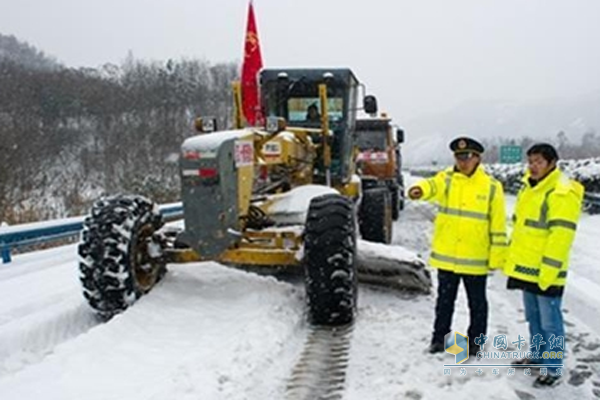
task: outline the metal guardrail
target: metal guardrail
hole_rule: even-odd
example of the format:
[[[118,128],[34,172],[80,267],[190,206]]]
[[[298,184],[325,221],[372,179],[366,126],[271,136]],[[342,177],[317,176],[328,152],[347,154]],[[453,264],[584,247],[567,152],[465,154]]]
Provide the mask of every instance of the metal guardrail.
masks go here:
[[[11,263],[11,250],[16,248],[33,245],[53,242],[78,235],[82,229],[85,216],[81,216],[55,221],[49,221],[19,225],[0,228],[0,250],[2,257],[3,263]],[[170,222],[176,220],[181,219],[183,215],[183,207],[181,203],[174,203],[159,206],[161,212],[165,221]]]

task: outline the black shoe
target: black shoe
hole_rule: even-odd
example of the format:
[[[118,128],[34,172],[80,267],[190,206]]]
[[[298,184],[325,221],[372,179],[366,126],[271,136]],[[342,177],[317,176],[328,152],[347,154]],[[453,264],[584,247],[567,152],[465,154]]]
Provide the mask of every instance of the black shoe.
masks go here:
[[[430,354],[441,353],[439,352],[444,352],[444,345],[443,343],[433,342],[435,343],[431,343],[428,349],[428,351]]]
[[[554,386],[558,384],[561,377],[560,376],[552,375],[541,375],[536,378],[536,379],[533,385],[535,387],[550,387]]]

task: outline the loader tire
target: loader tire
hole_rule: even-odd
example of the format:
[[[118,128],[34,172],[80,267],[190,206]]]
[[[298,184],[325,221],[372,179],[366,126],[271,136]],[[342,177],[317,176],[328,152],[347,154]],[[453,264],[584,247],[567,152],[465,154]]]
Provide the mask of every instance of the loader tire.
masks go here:
[[[308,212],[304,236],[304,256],[303,261],[305,272],[305,283],[309,323],[315,325],[336,326],[348,324],[353,322],[356,308],[357,290],[357,275],[355,267],[356,253],[355,213],[352,201],[338,194],[328,194],[312,199]]]
[[[388,244],[391,242],[392,232],[392,222],[393,224],[390,194],[388,188],[376,188],[364,191],[359,210],[359,226],[361,237],[365,240],[373,242]]]
[[[99,200],[94,203],[90,214],[85,220],[78,251],[80,258],[79,268],[83,294],[91,307],[102,317],[107,319],[123,311],[132,304],[142,295],[150,291],[166,272],[165,263],[155,258],[151,259],[148,253],[148,245],[153,233],[163,226],[162,217],[158,208],[152,201],[140,196],[114,196]]]

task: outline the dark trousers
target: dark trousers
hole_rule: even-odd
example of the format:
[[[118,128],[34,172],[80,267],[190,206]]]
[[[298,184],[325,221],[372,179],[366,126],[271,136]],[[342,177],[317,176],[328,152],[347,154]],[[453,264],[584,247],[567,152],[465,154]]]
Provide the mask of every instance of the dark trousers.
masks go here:
[[[454,310],[454,306],[457,295],[459,285],[462,278],[466,289],[470,314],[470,325],[467,332],[471,344],[473,344],[473,340],[481,334],[485,335],[487,328],[487,323],[488,307],[486,295],[486,285],[487,275],[469,275],[457,274],[446,271],[438,270],[438,287],[435,313],[434,330],[432,340],[433,343],[443,343],[445,335],[451,331],[451,326]]]

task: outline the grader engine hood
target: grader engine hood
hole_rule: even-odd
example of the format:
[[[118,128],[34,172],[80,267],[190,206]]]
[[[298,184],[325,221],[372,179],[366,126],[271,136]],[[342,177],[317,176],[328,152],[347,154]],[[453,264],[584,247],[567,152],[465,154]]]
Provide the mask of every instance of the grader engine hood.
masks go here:
[[[214,259],[238,240],[235,232],[239,230],[239,214],[247,197],[248,203],[251,190],[244,190],[252,186],[253,150],[252,132],[245,130],[219,132],[201,135],[187,139],[183,144],[180,164],[182,196],[185,220],[185,231],[180,235],[179,240],[195,249],[203,259]],[[248,196],[244,196],[240,191],[248,191]]]

